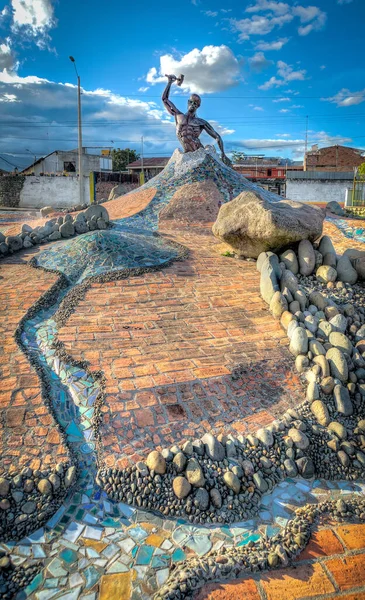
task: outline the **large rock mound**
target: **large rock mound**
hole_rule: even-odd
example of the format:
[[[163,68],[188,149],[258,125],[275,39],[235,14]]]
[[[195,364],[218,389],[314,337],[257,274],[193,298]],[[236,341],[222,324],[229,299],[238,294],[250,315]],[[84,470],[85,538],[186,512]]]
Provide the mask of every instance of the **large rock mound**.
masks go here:
[[[233,200],[223,205],[220,209],[217,220],[212,227],[214,235],[231,246],[240,255],[246,257],[257,258],[261,252],[270,251],[276,252],[294,243],[307,239],[314,242],[322,233],[324,213],[320,208],[288,200],[283,200],[276,202],[271,202],[260,193],[248,191],[242,193]]]

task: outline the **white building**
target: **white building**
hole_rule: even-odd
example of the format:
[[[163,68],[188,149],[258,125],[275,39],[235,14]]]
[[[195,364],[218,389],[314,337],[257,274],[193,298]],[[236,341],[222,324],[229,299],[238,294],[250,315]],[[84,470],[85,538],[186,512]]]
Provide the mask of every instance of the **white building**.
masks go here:
[[[55,151],[44,157],[39,159],[20,173],[27,175],[33,174],[37,176],[44,174],[60,174],[65,173],[77,175],[78,171],[78,149],[67,151]],[[111,156],[92,154],[86,152],[87,148],[83,148],[82,161],[82,167],[84,175],[89,175],[90,172],[112,172],[112,160]]]
[[[286,197],[291,200],[302,202],[325,204],[331,201],[336,201],[342,205],[344,204],[348,195],[350,190],[353,188],[354,172],[298,171],[288,171],[286,178]]]

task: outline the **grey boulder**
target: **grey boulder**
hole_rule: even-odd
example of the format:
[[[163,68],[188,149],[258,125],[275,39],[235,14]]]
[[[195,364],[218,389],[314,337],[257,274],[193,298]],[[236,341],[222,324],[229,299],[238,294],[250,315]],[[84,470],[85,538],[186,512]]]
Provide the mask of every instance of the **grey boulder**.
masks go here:
[[[5,242],[11,252],[15,252],[20,250],[23,246],[23,241],[21,237],[22,236],[10,236],[6,237]]]
[[[341,385],[336,385],[333,392],[335,403],[336,408],[337,412],[345,416],[349,416],[353,414],[353,406],[350,397],[348,389]]]
[[[289,350],[295,357],[301,354],[306,354],[308,351],[308,337],[305,330],[303,328],[297,327],[293,332],[290,342]]]
[[[352,285],[356,283],[358,276],[357,272],[352,265],[350,259],[346,256],[341,256],[337,262],[336,268],[338,276],[338,280]]]
[[[109,223],[109,215],[107,210],[104,206],[92,204],[86,209],[84,213],[86,220],[90,220],[94,215],[97,219],[102,218],[105,222],[106,224]]]
[[[217,219],[213,226],[213,234],[226,243],[232,246],[239,255],[247,257],[257,258],[261,252],[271,250],[275,252],[287,246],[304,239],[315,240],[321,235],[324,217],[323,211],[319,208],[288,200],[284,200],[276,202],[270,202],[256,192],[244,192],[231,201],[221,206]]]
[[[325,235],[321,238],[320,243],[318,249],[320,253],[324,256],[328,253],[332,253],[336,255],[336,252],[331,239],[329,236]]]
[[[348,369],[347,362],[343,353],[337,348],[332,347],[327,351],[326,358],[329,364],[332,377],[346,383],[348,379]]]
[[[294,251],[290,249],[289,249],[280,255],[280,260],[285,264],[286,268],[287,269],[291,271],[294,275],[297,275],[299,271],[299,266],[297,257]]]
[[[204,445],[206,454],[210,458],[214,461],[222,461],[225,457],[225,451],[223,446],[211,433],[207,433],[202,437],[202,441]]]
[[[84,220],[78,220],[76,219],[74,223],[75,232],[78,234],[83,234],[88,232],[89,230],[89,228],[87,222]]]
[[[279,291],[279,285],[275,265],[275,261],[272,256],[268,256],[264,262],[261,269],[260,286],[260,292],[262,297],[268,305],[270,303],[275,293],[275,292]]]
[[[68,238],[74,235],[75,233],[75,228],[73,223],[69,220],[65,221],[59,228],[59,231],[63,239],[64,238]]]
[[[332,213],[337,215],[340,216],[345,216],[346,213],[345,212],[337,201],[331,201],[327,203],[326,208],[328,210]]]
[[[316,258],[313,246],[309,240],[305,239],[299,243],[298,252],[299,263],[300,273],[305,276],[311,275],[313,273],[316,263]]]

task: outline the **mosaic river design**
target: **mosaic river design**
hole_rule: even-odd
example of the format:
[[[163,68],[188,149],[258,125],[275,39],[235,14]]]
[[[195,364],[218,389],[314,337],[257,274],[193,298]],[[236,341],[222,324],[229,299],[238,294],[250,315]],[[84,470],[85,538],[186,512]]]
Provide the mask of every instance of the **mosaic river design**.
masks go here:
[[[178,178],[173,179],[172,164],[158,181],[159,191],[148,207],[139,214],[115,223],[113,229],[84,235],[70,241],[56,244],[39,255],[38,264],[64,273],[69,281],[69,287],[61,292],[55,305],[25,322],[21,341],[45,369],[52,388],[52,402],[58,422],[66,431],[68,443],[78,462],[80,475],[76,487],[45,526],[19,542],[0,543],[0,548],[10,551],[15,564],[36,561],[43,562],[43,568],[29,586],[17,593],[16,600],[35,599],[92,600],[130,597],[134,600],[149,599],[167,580],[171,566],[192,555],[205,556],[211,549],[218,550],[223,546],[242,546],[263,536],[272,537],[288,523],[297,507],[346,494],[365,494],[365,483],[311,481],[286,479],[271,492],[263,497],[257,518],[227,526],[194,526],[182,520],[169,520],[110,500],[95,482],[96,468],[96,449],[92,422],[100,384],[82,369],[63,362],[57,357],[53,344],[58,332],[54,316],[60,303],[73,286],[91,276],[127,268],[160,266],[176,257],[178,250],[152,233],[158,226],[158,213],[180,183]],[[228,170],[227,179],[215,181],[227,200],[241,191],[242,179]],[[194,173],[194,181],[211,176],[212,166],[209,162]],[[114,596],[105,582],[111,574],[119,586],[119,592]],[[156,184],[156,179],[147,186]],[[99,592],[94,590],[99,583]]]

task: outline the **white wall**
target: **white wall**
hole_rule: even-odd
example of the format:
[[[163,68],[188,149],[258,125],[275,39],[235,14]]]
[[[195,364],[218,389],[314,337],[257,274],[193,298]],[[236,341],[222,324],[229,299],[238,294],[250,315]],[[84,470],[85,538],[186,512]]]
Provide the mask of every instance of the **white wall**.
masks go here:
[[[303,202],[311,202],[326,203],[332,201],[336,201],[344,204],[346,195],[346,189],[351,186],[351,182],[348,180],[310,180],[306,179],[300,180],[295,180],[287,179],[286,184],[286,198],[296,201]]]
[[[42,173],[63,173],[64,169],[64,162],[74,162],[75,164],[76,172],[70,174],[70,176],[75,176],[78,171],[78,152],[70,151],[57,151],[46,157],[33,167],[27,170],[27,173],[33,173],[38,176]],[[82,166],[84,174],[89,175],[90,171],[100,171],[100,163],[101,159],[99,155],[85,154],[82,154]]]
[[[19,207],[30,208],[41,208],[47,206],[51,206],[57,208],[63,208],[72,207],[79,204],[79,182],[77,177],[48,177],[26,176],[23,187],[20,193],[20,200]],[[90,204],[90,196],[89,177],[84,175],[84,203]]]

